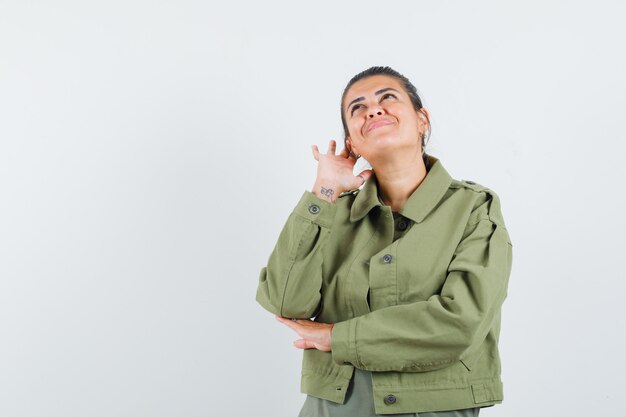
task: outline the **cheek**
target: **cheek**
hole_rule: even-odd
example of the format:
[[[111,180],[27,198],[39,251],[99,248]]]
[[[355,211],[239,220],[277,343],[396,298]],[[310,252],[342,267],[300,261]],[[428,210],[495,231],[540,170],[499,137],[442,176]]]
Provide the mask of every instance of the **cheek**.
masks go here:
[[[358,120],[352,120],[347,123],[348,129],[349,132],[351,137],[361,137],[361,129],[363,125],[363,122]]]
[[[415,113],[406,111],[401,111],[403,112],[398,112],[398,116],[403,122],[404,128],[410,130],[419,130],[420,123],[419,119]]]

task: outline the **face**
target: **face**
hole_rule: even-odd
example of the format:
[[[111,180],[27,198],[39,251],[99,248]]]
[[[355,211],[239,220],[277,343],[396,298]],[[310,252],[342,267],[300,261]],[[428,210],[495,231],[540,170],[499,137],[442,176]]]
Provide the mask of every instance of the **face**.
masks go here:
[[[354,154],[360,154],[371,163],[381,156],[389,155],[389,151],[405,151],[412,150],[417,151],[421,156],[421,135],[426,132],[427,127],[425,115],[415,110],[409,96],[404,90],[401,83],[395,78],[384,75],[376,75],[361,80],[352,85],[346,93],[342,108],[350,136],[346,138],[347,147],[352,149]],[[428,114],[425,108],[421,110]]]

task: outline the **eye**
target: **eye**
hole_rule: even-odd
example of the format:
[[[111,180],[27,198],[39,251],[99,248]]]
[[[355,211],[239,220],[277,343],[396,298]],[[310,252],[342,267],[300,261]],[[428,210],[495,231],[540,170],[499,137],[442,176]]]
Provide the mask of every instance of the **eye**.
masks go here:
[[[381,99],[382,100],[386,99],[392,97],[390,98],[395,98],[397,97],[393,94],[391,93],[387,93],[383,95]]]
[[[353,115],[355,111],[361,108],[362,106],[363,105],[358,104],[354,105],[351,109],[351,115]]]

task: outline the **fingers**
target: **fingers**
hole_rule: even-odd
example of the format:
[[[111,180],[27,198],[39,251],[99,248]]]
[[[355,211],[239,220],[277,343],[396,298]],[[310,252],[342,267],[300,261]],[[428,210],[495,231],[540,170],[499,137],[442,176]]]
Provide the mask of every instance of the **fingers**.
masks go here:
[[[315,159],[315,160],[319,161],[319,150],[317,146],[318,145],[312,145],[312,149],[313,155]]]
[[[334,140],[330,140],[327,154],[334,155],[335,155],[336,147],[336,141]]]
[[[275,316],[278,321],[284,324],[288,327],[297,332],[299,331],[300,327],[297,322],[298,321],[278,316]]]
[[[299,339],[293,342],[294,347],[301,349],[310,349],[315,348],[315,344],[312,342],[308,340],[304,339]]]
[[[308,328],[312,327],[316,327],[312,321],[308,320],[303,320],[293,319],[276,316],[277,320],[293,330],[297,333],[302,337],[305,337],[305,333]]]
[[[276,319],[301,335],[299,336],[305,337],[305,335],[309,335],[324,328],[328,327],[329,325],[324,323],[320,323],[307,319],[293,319],[282,317],[275,315]]]
[[[290,319],[276,315],[275,318],[280,322],[286,325],[296,332],[300,338],[293,342],[294,347],[301,349],[319,349],[325,351],[331,351],[330,338],[333,326],[332,324],[319,323],[306,319]]]
[[[336,141],[334,140],[330,140],[327,152],[328,155],[333,155],[334,157],[336,150]],[[316,145],[312,145],[312,150],[315,160],[319,161],[320,154],[319,149]],[[341,154],[342,156],[344,153],[345,149],[343,150]]]

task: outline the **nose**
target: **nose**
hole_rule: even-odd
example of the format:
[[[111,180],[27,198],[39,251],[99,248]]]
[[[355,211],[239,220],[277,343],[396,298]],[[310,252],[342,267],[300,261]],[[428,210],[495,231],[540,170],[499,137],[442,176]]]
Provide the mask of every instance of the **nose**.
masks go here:
[[[379,116],[383,114],[383,112],[381,108],[379,107],[374,107],[376,108],[371,108],[368,113],[369,118],[372,118],[376,116],[377,115]]]

